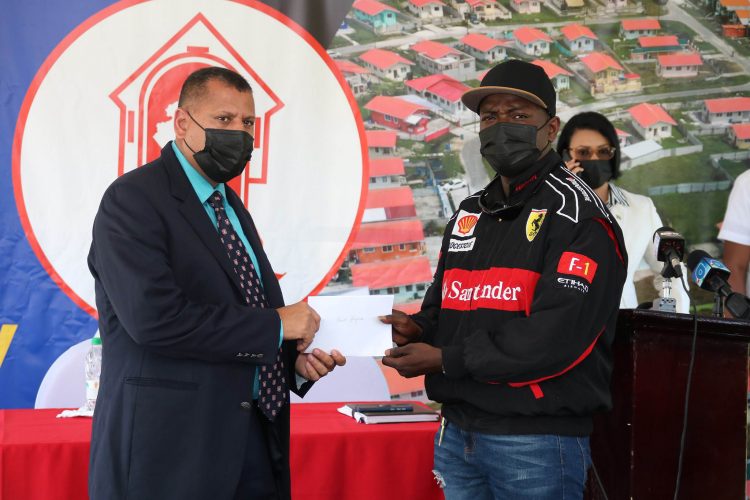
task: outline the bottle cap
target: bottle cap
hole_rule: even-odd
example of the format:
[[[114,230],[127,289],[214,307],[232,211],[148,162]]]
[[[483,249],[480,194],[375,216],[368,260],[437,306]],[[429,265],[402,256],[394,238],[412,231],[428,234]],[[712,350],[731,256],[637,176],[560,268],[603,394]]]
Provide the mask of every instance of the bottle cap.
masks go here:
[[[101,345],[101,338],[97,336],[93,337],[92,336],[91,343],[93,345]]]

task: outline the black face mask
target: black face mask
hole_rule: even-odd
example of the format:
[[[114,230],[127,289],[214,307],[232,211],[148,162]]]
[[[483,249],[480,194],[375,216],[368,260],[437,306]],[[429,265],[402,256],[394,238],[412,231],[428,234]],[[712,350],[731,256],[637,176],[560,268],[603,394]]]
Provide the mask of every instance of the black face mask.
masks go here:
[[[584,170],[578,174],[581,179],[593,189],[597,189],[612,178],[612,171],[611,160],[583,160],[578,163]]]
[[[538,160],[542,151],[537,148],[537,134],[549,121],[538,128],[532,125],[499,122],[479,132],[480,143],[480,152],[494,170],[503,177],[514,178],[520,174]]]
[[[253,146],[253,138],[248,132],[237,130],[207,129],[200,125],[188,111],[188,115],[205,133],[205,145],[203,150],[196,152],[185,142],[186,146],[191,150],[196,161],[203,171],[209,178],[218,183],[224,183],[240,175],[251,157]]]

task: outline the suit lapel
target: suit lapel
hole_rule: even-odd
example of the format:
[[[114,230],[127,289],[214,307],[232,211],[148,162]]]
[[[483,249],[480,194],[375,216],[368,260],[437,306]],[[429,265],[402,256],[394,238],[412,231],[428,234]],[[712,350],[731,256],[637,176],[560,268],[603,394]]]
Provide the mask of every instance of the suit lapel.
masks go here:
[[[209,250],[221,266],[227,276],[234,285],[238,292],[243,293],[240,285],[239,278],[234,271],[227,255],[226,251],[219,238],[217,232],[183,170],[172,149],[171,142],[162,149],[162,157],[169,177],[171,194],[180,201],[179,210],[193,229],[198,237]]]

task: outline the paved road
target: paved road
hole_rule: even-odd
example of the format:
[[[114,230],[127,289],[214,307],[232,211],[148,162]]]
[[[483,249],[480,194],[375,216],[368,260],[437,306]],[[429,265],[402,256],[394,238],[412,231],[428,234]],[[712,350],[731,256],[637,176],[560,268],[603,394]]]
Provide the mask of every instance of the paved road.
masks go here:
[[[485,187],[490,179],[482,162],[482,158],[480,152],[480,146],[478,134],[461,129],[465,138],[463,147],[460,153],[460,158],[466,172],[465,179],[469,187],[469,192],[473,193]]]

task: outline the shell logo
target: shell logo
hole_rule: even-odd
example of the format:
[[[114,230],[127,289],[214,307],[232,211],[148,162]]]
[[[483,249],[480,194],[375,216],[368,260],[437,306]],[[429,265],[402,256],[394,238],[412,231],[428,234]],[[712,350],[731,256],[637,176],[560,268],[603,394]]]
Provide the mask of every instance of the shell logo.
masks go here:
[[[469,233],[476,224],[479,218],[475,215],[468,215],[461,218],[457,223],[459,230],[459,234],[465,235]]]

